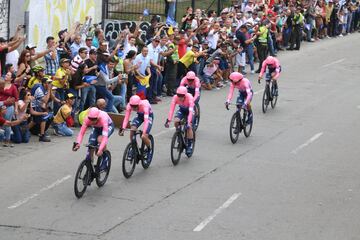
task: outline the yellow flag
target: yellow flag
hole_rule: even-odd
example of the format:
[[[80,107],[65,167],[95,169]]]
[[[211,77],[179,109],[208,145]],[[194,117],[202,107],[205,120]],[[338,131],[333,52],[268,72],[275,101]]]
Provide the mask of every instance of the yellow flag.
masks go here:
[[[168,30],[168,35],[170,35],[174,34],[173,27],[174,26],[170,26],[170,28]]]

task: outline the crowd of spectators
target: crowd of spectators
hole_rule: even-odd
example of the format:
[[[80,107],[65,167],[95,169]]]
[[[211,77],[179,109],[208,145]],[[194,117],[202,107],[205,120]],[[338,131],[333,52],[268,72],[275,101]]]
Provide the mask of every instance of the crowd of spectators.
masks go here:
[[[91,17],[87,17],[84,24],[76,23],[69,31],[66,29],[59,31],[58,36],[47,36],[45,50],[39,51],[36,46],[28,43],[20,53],[18,48],[25,45],[26,38],[20,25],[13,37],[8,40],[0,37],[0,139],[3,145],[12,147],[14,143],[27,143],[32,135],[38,135],[39,141],[50,142],[50,135],[48,129],[51,125],[54,135],[71,136],[73,132],[72,128],[80,122],[78,117],[85,113],[90,106],[96,106],[108,112],[119,113],[123,111],[129,98],[135,93],[152,104],[159,104],[165,96],[173,96],[183,76],[190,70],[194,71],[200,79],[204,90],[220,89],[227,83],[229,74],[233,71],[238,71],[244,74],[253,74],[260,71],[262,62],[269,55],[276,56],[278,51],[287,50],[300,50],[301,42],[318,42],[322,39],[340,37],[356,32],[359,28],[360,12],[359,0],[337,1],[339,0],[287,0],[248,0],[247,2],[233,1],[230,7],[223,9],[220,13],[210,10],[206,13],[200,9],[187,8],[186,13],[177,24],[174,20],[170,26],[161,22],[160,16],[153,16],[144,39],[139,28],[132,32],[128,28],[121,32],[115,41],[106,41],[102,28],[93,26]]]

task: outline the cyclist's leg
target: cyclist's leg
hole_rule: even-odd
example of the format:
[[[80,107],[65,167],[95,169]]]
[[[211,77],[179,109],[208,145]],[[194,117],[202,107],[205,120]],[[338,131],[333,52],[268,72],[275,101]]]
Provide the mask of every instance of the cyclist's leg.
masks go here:
[[[90,133],[88,144],[93,146],[97,146],[98,144],[98,139],[99,141],[98,137],[101,136],[102,130],[102,128],[95,128],[93,127],[91,134]],[[90,149],[90,155],[92,163],[92,165],[94,160],[94,156],[95,150],[94,149]]]
[[[130,125],[131,125],[130,137],[130,141],[132,141],[134,135],[138,128],[142,123],[143,121],[143,117],[141,117],[138,113],[137,117],[135,117],[132,121]]]
[[[184,117],[184,114],[182,110],[180,109],[179,109],[176,114],[174,120],[174,125],[176,129],[179,127],[181,121]]]
[[[149,135],[152,127],[153,121],[153,115],[152,112],[149,116],[149,121],[148,126],[146,130],[146,132],[143,132],[142,139],[146,145],[147,147],[151,147],[151,142],[149,138]]]

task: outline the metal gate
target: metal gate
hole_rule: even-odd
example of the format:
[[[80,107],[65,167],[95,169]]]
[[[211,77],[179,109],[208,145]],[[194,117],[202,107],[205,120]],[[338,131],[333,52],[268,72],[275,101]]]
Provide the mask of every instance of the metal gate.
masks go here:
[[[9,0],[0,0],[0,37],[6,38],[6,40],[9,36],[9,17],[10,7]]]
[[[139,19],[139,17],[143,15],[145,8],[150,16],[155,15],[165,16],[165,0],[103,0],[103,19],[113,19],[130,20],[134,21]],[[145,17],[145,20],[149,20],[150,17]]]

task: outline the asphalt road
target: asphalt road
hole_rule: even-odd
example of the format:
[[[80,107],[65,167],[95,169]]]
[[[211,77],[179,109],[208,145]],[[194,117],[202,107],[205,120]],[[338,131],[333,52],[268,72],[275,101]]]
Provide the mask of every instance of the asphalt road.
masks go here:
[[[121,160],[124,149],[129,140],[128,135],[120,137],[115,134],[111,137],[109,148],[112,154],[113,163],[108,182],[101,190],[93,184],[79,201],[73,194],[74,173],[85,154],[84,146],[76,154],[71,151],[73,139],[54,137],[51,143],[38,143],[36,137],[31,144],[19,145],[12,149],[0,148],[0,239],[49,239],[53,240],[76,239],[221,239],[288,240],[292,239],[331,240],[360,239],[360,186],[359,181],[360,157],[360,83],[360,33],[341,38],[324,40],[317,44],[303,44],[301,51],[283,52],[279,55],[283,71],[279,83],[279,99],[277,107],[263,115],[261,109],[262,85],[257,84],[256,75],[248,75],[256,94],[253,100],[254,124],[252,135],[247,139],[242,135],[236,145],[230,142],[228,130],[230,118],[234,110],[225,111],[224,104],[228,88],[203,93],[201,99],[202,115],[194,156],[190,159],[183,157],[175,168],[170,161],[170,141],[174,130],[162,127],[168,111],[170,99],[154,107],[155,118],[152,133],[155,137],[155,154],[151,167],[145,171],[138,165],[132,178],[126,180],[121,174]]]

